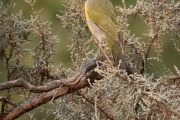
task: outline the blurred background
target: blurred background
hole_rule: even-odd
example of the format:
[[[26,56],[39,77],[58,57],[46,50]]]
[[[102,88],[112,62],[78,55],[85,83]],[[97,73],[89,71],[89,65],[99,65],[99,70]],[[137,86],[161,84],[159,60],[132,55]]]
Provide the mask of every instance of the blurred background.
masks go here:
[[[57,52],[55,54],[53,59],[55,63],[53,64],[58,65],[62,62],[66,68],[71,67],[70,52],[71,51],[67,51],[67,45],[71,43],[70,39],[71,33],[62,27],[61,22],[56,16],[56,14],[62,15],[63,14],[59,11],[64,11],[65,9],[63,5],[64,1],[69,1],[67,0],[51,0],[53,1],[47,0],[37,0],[35,6],[36,11],[43,9],[42,13],[41,14],[41,18],[42,20],[52,22],[51,26],[52,28],[52,32],[54,35],[58,35],[60,39],[59,42],[56,47]],[[180,70],[180,55],[175,49],[173,45],[173,41],[172,41],[170,36],[169,35],[165,35],[164,37],[163,35],[163,44],[164,44],[163,48],[163,52],[161,58],[164,62],[168,68],[175,72],[174,67],[174,65],[178,67]],[[133,17],[129,19],[129,25],[130,23],[129,29],[131,30],[131,34],[134,34],[142,38],[143,41],[147,41],[145,36],[143,34],[147,33],[147,27],[143,20],[143,18],[139,17]],[[32,14],[30,6],[23,0],[13,0],[16,4],[16,6],[13,10],[14,13],[19,12],[21,9],[25,18],[29,19],[31,14]],[[41,113],[38,108],[39,115],[37,112],[34,116],[39,120],[43,119],[45,113]],[[163,72],[163,66],[157,62],[154,62],[155,68],[161,72],[162,70]],[[135,5],[136,1],[137,0],[125,0],[128,7],[130,5]],[[27,62],[27,64],[31,66],[33,64],[31,58],[33,56],[26,56]],[[121,0],[111,0],[114,5],[122,5]],[[0,83],[4,81],[5,81],[5,75],[0,74]],[[11,0],[0,0],[1,1],[5,4],[9,4]],[[23,120],[27,119],[26,115],[25,115],[21,117],[17,119],[19,120]],[[150,56],[154,56],[156,53],[151,52]],[[48,120],[52,120],[53,116],[49,116],[51,117],[47,118]],[[30,44],[33,46],[37,44],[36,43],[35,40],[34,43]],[[49,104],[44,106],[49,107]]]

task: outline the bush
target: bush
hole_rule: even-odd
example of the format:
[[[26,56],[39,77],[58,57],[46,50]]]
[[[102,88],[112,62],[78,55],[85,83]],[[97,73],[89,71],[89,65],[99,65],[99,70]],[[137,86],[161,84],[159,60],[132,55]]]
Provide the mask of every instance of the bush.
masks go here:
[[[40,20],[40,15],[41,11],[35,11],[34,6],[35,2],[31,0],[25,0],[31,6],[33,14],[29,20],[24,18],[21,11],[17,13],[12,13],[12,10],[15,5],[12,1],[9,5],[0,4],[0,48],[1,76],[5,76],[4,82],[0,84],[1,96],[0,95],[1,109],[0,117],[3,119],[14,119],[35,108],[50,101],[54,101],[51,108],[42,108],[47,114],[46,118],[50,115],[54,115],[54,119],[115,119],[119,120],[130,119],[163,119],[174,120],[180,118],[180,103],[179,99],[180,87],[180,71],[174,61],[174,70],[169,67],[162,58],[164,43],[171,40],[177,53],[177,59],[180,58],[178,55],[180,51],[179,45],[180,35],[180,2],[172,0],[171,1],[155,0],[137,0],[135,5],[127,6],[123,0],[121,6],[116,6],[116,10],[118,15],[117,20],[118,21],[117,30],[120,34],[123,40],[124,46],[124,52],[128,66],[126,70],[110,65],[101,55],[98,59],[98,66],[96,60],[90,58],[94,55],[98,45],[93,41],[94,39],[87,27],[84,12],[84,2],[80,0],[70,0],[64,4],[66,9],[62,15],[56,15],[62,21],[62,26],[72,33],[71,39],[72,44],[68,46],[71,53],[72,68],[65,69],[62,65],[54,66],[52,56],[56,54],[55,46],[59,40],[58,36],[54,36],[51,31],[50,22]],[[140,35],[133,34],[129,27],[129,20],[140,18],[147,28],[147,32]],[[33,66],[26,65],[25,55],[30,54],[33,62]],[[31,48],[28,46],[34,40],[38,41],[36,45]],[[162,65],[162,71],[155,65]],[[107,54],[111,60],[110,54],[107,50]],[[17,101],[15,97],[21,97]],[[169,55],[165,57],[171,57]]]

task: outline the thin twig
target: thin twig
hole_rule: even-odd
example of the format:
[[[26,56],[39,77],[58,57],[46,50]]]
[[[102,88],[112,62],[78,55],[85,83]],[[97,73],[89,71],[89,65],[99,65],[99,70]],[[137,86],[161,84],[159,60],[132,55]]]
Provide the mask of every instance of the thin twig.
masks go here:
[[[6,99],[7,98],[0,97],[0,101],[5,102],[3,103],[7,103],[13,106],[13,107],[18,106],[16,104]]]
[[[110,120],[114,120],[112,113],[108,107],[107,109],[107,105],[105,105],[99,102],[97,102],[97,108]],[[87,97],[80,91],[76,91],[76,93],[82,97],[88,102],[93,105],[95,105],[95,104],[92,99]]]

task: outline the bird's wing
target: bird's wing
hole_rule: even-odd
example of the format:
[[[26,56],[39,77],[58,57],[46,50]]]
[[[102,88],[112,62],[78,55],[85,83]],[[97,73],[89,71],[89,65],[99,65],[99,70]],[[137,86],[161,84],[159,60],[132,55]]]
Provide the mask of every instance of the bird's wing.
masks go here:
[[[92,21],[100,28],[106,33],[110,35],[110,36],[114,38],[116,33],[115,31],[116,27],[116,15],[115,10],[112,4],[109,0],[94,0],[94,2],[85,3],[87,4],[87,7],[86,14],[88,14],[88,17],[91,18]]]

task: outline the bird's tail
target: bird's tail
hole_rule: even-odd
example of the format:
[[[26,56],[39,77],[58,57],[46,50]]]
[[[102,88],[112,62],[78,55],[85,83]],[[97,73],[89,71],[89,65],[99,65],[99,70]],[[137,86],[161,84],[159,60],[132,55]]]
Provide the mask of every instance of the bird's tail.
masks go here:
[[[112,53],[114,61],[114,65],[117,66],[118,66],[120,61],[121,59],[120,67],[121,69],[125,69],[125,64],[123,56],[123,46],[118,43],[115,41],[111,48]]]

